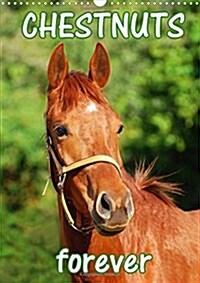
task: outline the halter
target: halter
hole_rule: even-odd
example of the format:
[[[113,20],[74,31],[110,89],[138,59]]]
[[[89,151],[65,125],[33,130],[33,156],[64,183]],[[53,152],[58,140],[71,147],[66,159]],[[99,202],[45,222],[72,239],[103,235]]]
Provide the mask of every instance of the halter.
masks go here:
[[[84,228],[79,228],[75,226],[75,223],[72,217],[65,199],[64,192],[64,187],[66,178],[68,173],[76,169],[77,169],[97,163],[101,162],[108,163],[112,164],[118,170],[120,177],[122,177],[122,173],[119,165],[111,156],[107,155],[96,155],[86,158],[80,160],[70,164],[66,166],[62,166],[58,160],[57,156],[54,150],[52,139],[48,134],[46,137],[46,147],[50,156],[52,157],[58,173],[58,176],[57,191],[61,198],[62,205],[69,225],[75,230],[82,233],[90,233],[93,229],[94,227],[92,226]]]

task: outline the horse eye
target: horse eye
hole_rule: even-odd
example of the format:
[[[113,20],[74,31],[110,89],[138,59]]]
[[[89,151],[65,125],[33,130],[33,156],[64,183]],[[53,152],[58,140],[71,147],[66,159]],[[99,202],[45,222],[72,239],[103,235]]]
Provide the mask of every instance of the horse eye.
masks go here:
[[[120,134],[122,131],[124,127],[123,125],[120,125],[119,130],[118,128],[117,134]]]
[[[55,131],[57,135],[57,136],[61,137],[68,134],[68,132],[65,126],[60,126],[56,128]]]

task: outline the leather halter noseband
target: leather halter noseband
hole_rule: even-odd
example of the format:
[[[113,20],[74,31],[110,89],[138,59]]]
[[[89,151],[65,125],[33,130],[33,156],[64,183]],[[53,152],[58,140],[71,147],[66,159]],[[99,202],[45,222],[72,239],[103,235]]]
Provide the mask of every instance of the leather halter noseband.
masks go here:
[[[47,134],[46,137],[46,146],[49,154],[52,158],[54,162],[58,175],[58,180],[57,187],[56,189],[61,198],[62,205],[69,225],[75,230],[79,232],[86,233],[87,233],[91,232],[94,227],[92,226],[85,228],[79,228],[75,226],[74,221],[68,208],[67,203],[65,199],[64,192],[64,186],[67,174],[68,173],[76,169],[77,169],[90,165],[101,162],[108,163],[112,164],[118,170],[120,177],[122,177],[122,173],[119,165],[111,156],[107,155],[96,155],[86,158],[80,160],[66,166],[62,166],[58,160],[58,159],[53,146],[52,138]]]

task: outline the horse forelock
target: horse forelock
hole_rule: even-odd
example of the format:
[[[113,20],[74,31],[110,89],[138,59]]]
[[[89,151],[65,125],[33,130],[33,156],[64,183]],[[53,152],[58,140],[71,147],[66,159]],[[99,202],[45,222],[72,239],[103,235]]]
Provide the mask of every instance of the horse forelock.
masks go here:
[[[52,103],[58,103],[62,111],[64,111],[71,108],[76,106],[78,102],[82,100],[84,97],[89,99],[102,105],[107,108],[111,108],[111,107],[105,98],[102,92],[102,91],[95,82],[94,82],[87,76],[83,73],[81,72],[73,71],[69,73],[68,73],[61,87],[58,89],[57,94],[54,98],[55,101]]]

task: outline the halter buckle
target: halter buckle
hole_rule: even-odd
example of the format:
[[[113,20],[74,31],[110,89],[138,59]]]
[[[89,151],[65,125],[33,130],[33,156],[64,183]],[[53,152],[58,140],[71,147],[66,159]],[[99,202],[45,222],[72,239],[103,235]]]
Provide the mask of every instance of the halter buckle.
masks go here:
[[[51,145],[52,147],[52,138],[48,135],[46,135],[46,149],[48,150]]]
[[[68,174],[64,173],[60,175],[59,174],[58,181],[57,185],[59,189],[59,190],[63,190],[65,181],[66,179],[66,175]]]

